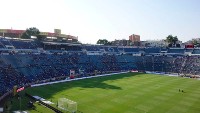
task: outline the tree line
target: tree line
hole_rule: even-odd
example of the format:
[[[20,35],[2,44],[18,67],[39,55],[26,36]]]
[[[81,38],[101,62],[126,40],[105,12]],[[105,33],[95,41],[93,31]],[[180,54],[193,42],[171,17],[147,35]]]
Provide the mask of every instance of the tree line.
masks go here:
[[[39,35],[40,33],[39,29],[35,27],[30,27],[32,28],[27,28],[23,34],[21,36],[22,39],[31,39],[31,36],[35,36],[38,40],[42,40],[46,38],[47,38],[47,37],[43,35]]]
[[[178,41],[179,41],[177,36],[169,35],[168,35],[165,40],[168,44],[169,42],[169,45],[174,46],[172,45],[176,45]],[[106,39],[99,39],[96,44],[105,45],[112,45],[112,42],[111,42]],[[128,43],[131,43],[130,39],[129,41],[128,39]],[[130,45],[132,44],[127,44]]]
[[[38,35],[40,34],[40,30],[38,28],[34,27],[29,27],[31,28],[27,28],[26,30],[21,36],[22,39],[31,39],[31,36],[35,36],[39,41],[43,40],[48,37],[44,35]],[[178,47],[181,45],[177,43],[179,40],[177,36],[169,35],[168,35],[165,40],[165,43],[166,41],[169,45],[169,47]],[[96,44],[105,45],[112,45],[113,42],[111,41],[106,40],[108,39],[99,39]],[[193,41],[192,39],[192,44],[197,45],[195,46],[200,46],[200,45],[199,41],[198,41],[194,39]],[[128,42],[129,44],[126,45],[133,45],[130,43],[132,43],[129,39]]]

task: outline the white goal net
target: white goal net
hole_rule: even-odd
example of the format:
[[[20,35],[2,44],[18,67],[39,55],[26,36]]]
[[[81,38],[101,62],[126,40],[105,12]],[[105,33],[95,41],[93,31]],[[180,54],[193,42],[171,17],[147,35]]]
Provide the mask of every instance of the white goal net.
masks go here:
[[[59,108],[69,112],[74,113],[77,111],[77,102],[75,102],[71,100],[65,98],[61,98],[59,99],[58,100],[58,106]]]

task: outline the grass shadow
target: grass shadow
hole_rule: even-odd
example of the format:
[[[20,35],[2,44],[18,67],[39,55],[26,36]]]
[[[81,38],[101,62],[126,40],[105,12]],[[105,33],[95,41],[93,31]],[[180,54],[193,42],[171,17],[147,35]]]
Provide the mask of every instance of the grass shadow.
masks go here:
[[[73,88],[78,87],[82,90],[84,90],[86,88],[96,88],[117,90],[121,90],[121,86],[120,88],[119,86],[106,83],[106,81],[114,81],[120,79],[127,78],[127,79],[132,76],[143,74],[144,73],[128,73],[124,74],[118,74],[110,76],[97,77],[93,78],[79,80],[77,81],[73,81],[62,83],[54,84],[43,86],[30,88],[25,91],[28,93],[34,95],[40,95],[46,98],[50,98],[55,94],[59,92]]]
[[[85,90],[86,92],[88,91],[87,89],[97,88],[109,90],[122,90],[122,88],[116,84],[112,84],[112,82],[114,82],[117,80],[123,79],[128,79],[133,76],[139,75],[145,73],[128,73],[124,74],[119,74],[108,76],[96,77],[94,78],[84,79],[76,81],[72,81],[63,83],[59,83],[50,85],[36,87],[30,88],[25,89],[24,91],[20,92],[21,93],[27,92],[29,94],[34,95],[32,96],[36,95],[51,101],[50,99],[54,99],[54,95],[58,93],[60,93],[65,97],[66,95],[63,91],[74,88],[78,88],[80,90]],[[30,101],[30,99],[28,99],[25,97],[22,101],[22,110],[27,110],[29,111],[33,109],[29,108],[26,106],[28,101]],[[13,103],[14,103],[13,108],[10,110],[16,110],[20,108],[19,104],[19,100],[16,98],[15,98]],[[35,110],[33,111],[38,112],[40,111],[35,111]],[[77,89],[77,93],[79,93]],[[54,100],[52,101],[55,103]]]

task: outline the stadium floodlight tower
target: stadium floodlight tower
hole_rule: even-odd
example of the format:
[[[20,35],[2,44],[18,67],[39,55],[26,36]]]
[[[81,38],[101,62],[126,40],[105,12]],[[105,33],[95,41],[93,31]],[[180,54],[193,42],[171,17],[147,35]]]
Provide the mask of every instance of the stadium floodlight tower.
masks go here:
[[[71,113],[73,113],[77,112],[77,102],[75,102],[71,100],[65,98],[61,98],[59,99],[58,100],[58,108],[62,109]]]

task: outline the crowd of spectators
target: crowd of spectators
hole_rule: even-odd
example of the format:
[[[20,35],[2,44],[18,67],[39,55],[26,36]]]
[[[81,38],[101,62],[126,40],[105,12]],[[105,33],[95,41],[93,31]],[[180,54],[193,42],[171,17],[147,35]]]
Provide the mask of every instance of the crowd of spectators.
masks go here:
[[[10,90],[11,90],[11,88],[15,85],[20,86],[18,87],[24,86],[28,83],[30,83],[30,82],[22,73],[18,72],[13,67],[9,65],[5,65],[2,67],[0,67],[0,87],[1,85],[0,90],[0,95],[4,94],[5,93]]]
[[[8,39],[0,37],[0,48],[5,48],[12,47],[16,49],[34,49],[39,48],[39,44],[35,41],[31,40],[24,40],[12,39]]]
[[[200,56],[141,56],[140,60],[136,63],[138,70],[152,71],[159,72],[172,73],[192,75],[200,75]]]
[[[183,57],[184,61],[183,59],[182,66],[182,71],[181,69],[182,72],[181,73],[189,74],[194,75],[200,75],[200,67],[199,69],[200,65],[200,56],[192,56],[188,57]]]
[[[114,72],[124,70],[131,70],[133,69],[149,71],[167,72],[176,73],[200,74],[200,56],[177,56],[173,57],[163,56],[142,56],[120,55],[111,55],[107,54],[99,55],[88,55],[85,53],[71,52],[73,53],[59,54],[23,54],[1,55],[0,58],[0,86],[1,84],[0,93],[2,94],[11,89],[15,85],[22,86],[26,84],[33,83],[37,83],[49,81],[59,79],[57,78],[64,79],[69,77],[71,68],[79,75],[81,70],[83,76],[93,73],[97,71],[101,73],[110,72]]]
[[[196,74],[200,74],[200,56],[167,56],[159,55],[161,56],[151,55],[136,56],[125,54],[113,54],[114,52],[119,52],[119,48],[107,48],[102,54],[94,55],[88,55],[87,52],[81,51],[79,50],[83,49],[78,47],[76,51],[63,53],[55,52],[49,53],[51,54],[46,53],[42,53],[34,54],[33,52],[29,52],[21,54],[18,53],[8,52],[8,54],[0,54],[0,95],[1,95],[10,90],[16,85],[19,87],[29,84],[41,83],[44,82],[53,81],[59,79],[67,79],[70,75],[70,70],[75,70],[76,74],[80,77],[90,75],[94,75],[95,72],[101,73],[123,71],[131,70],[154,71],[162,72],[179,73]],[[88,46],[84,48],[91,51],[102,50],[101,46],[92,48]],[[125,49],[128,53],[133,51],[138,52],[139,48],[134,49],[130,48],[131,49]],[[6,41],[0,40],[0,42],[7,43]],[[112,53],[112,54],[104,53],[106,51]],[[149,53],[154,50],[148,49]],[[73,48],[68,48],[69,50],[73,50]],[[18,41],[14,43],[19,43]]]
[[[88,55],[84,53],[71,52],[73,53],[59,54],[18,54],[0,55],[0,65],[1,63],[0,71],[1,75],[0,76],[1,80],[0,83],[1,87],[0,92],[2,94],[9,90],[10,90],[16,85],[19,87],[28,84],[38,83],[45,82],[58,79],[58,78],[62,79],[66,79],[70,75],[70,71],[71,69],[75,70],[76,74],[80,74],[80,68],[84,73],[85,74],[81,73],[84,77],[88,74],[94,74],[96,70],[98,73],[115,72],[123,70],[129,70],[135,67],[135,65],[133,62],[129,62],[130,56],[122,55],[122,56],[103,54],[105,55]],[[118,58],[118,57],[122,57],[123,58]]]

